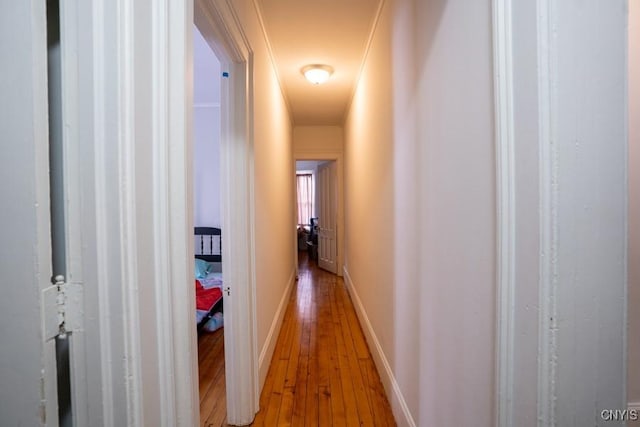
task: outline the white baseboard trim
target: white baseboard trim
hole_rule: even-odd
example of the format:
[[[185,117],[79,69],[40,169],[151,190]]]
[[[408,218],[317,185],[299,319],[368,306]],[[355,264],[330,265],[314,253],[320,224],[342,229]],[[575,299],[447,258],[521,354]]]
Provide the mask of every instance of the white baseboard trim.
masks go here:
[[[416,424],[411,414],[392,370],[372,326],[346,267],[344,265],[343,270],[344,280],[354,305],[372,355],[386,393],[390,401],[391,407],[398,426],[405,427],[416,427]]]
[[[259,389],[261,392],[264,385],[275,347],[286,309],[291,291],[292,291],[296,276],[295,268],[291,274],[284,292],[282,296],[263,346],[259,356]]]

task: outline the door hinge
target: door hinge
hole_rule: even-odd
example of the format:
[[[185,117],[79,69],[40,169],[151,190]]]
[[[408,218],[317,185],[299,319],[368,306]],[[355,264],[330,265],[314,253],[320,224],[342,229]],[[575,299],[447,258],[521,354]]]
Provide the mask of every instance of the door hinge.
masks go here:
[[[224,292],[226,292],[227,296],[230,296],[231,290],[232,289],[228,286],[224,288]]]
[[[68,333],[81,329],[82,285],[79,283],[66,283],[63,276],[59,275],[52,280],[53,284],[45,288],[42,292],[43,303],[42,307],[43,330],[45,342],[57,337],[62,339],[66,338]]]

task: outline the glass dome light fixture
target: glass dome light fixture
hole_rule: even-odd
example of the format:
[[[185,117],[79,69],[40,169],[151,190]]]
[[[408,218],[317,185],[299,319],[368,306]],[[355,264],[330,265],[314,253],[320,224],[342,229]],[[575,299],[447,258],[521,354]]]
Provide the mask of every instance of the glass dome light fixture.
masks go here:
[[[327,65],[317,64],[313,64],[305,66],[301,69],[302,73],[308,81],[315,85],[319,85],[325,83],[329,78],[333,72],[333,68]]]

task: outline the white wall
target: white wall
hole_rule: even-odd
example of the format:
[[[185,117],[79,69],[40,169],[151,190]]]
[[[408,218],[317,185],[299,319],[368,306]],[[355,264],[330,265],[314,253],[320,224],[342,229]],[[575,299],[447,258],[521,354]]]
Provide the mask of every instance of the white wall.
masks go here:
[[[220,107],[205,107],[196,105],[194,111],[194,226],[208,226],[221,227],[220,168]]]
[[[640,0],[629,0],[629,102],[629,213],[628,270],[628,317],[629,321],[628,342],[629,353],[628,364],[628,401],[640,405],[640,302],[640,258],[640,77]]]
[[[220,63],[209,46],[195,26],[194,27],[194,115],[193,121],[194,127],[194,221],[195,226],[221,227],[220,186],[220,125],[221,121],[220,100],[220,84],[221,74]]]
[[[495,196],[493,132],[491,1],[453,1],[444,2],[386,1],[345,126],[346,280],[353,289],[370,343],[399,424],[406,425],[408,417],[418,425],[458,426],[462,425],[493,426],[495,275]],[[371,341],[377,340],[381,354],[377,350]],[[397,393],[393,390],[392,377],[397,383]],[[383,357],[389,365],[386,372]]]
[[[512,416],[519,426],[554,425],[607,425],[600,415],[602,409],[623,409],[624,375],[624,314],[625,138],[624,1],[601,3],[567,0],[545,10],[530,2],[513,2],[514,125],[515,187],[515,264],[513,334],[513,377]],[[590,31],[597,26],[597,35]]]

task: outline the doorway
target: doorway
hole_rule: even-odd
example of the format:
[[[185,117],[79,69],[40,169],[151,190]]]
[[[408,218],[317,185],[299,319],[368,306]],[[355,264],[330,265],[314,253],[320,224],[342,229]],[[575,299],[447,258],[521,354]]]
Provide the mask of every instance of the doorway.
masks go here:
[[[338,161],[334,159],[323,159],[319,160],[296,160],[296,174],[295,178],[296,198],[295,212],[297,236],[296,245],[298,259],[300,253],[306,253],[310,263],[334,274],[339,274],[340,268],[339,252],[338,248],[342,243],[338,236],[339,211],[341,207],[339,195],[340,191],[338,172]]]
[[[194,229],[198,231],[194,235],[196,299],[196,318],[198,341],[198,355],[200,422],[205,425],[226,425],[226,388],[224,339],[224,309],[223,305],[224,273],[222,266],[223,255],[220,250],[223,233],[221,214],[221,188],[220,153],[221,117],[221,83],[222,75],[220,62],[194,24],[193,33],[193,210]]]
[[[222,256],[224,320],[224,384],[226,399],[226,423],[236,425],[246,425],[252,421],[258,409],[258,359],[255,318],[256,309],[255,294],[255,258],[253,174],[253,141],[250,133],[252,118],[250,107],[253,101],[251,50],[233,9],[226,1],[195,0],[193,19],[197,29],[220,62],[220,219],[222,235],[219,245]],[[190,350],[191,372],[197,372],[197,342],[193,340]]]

